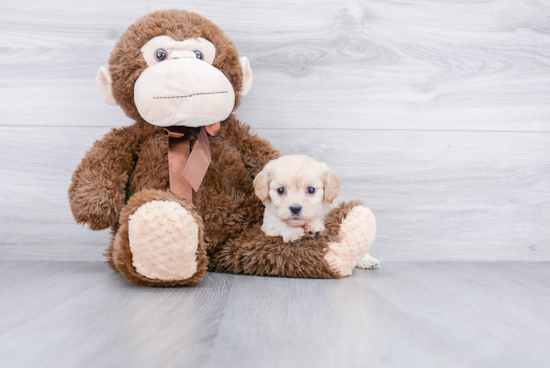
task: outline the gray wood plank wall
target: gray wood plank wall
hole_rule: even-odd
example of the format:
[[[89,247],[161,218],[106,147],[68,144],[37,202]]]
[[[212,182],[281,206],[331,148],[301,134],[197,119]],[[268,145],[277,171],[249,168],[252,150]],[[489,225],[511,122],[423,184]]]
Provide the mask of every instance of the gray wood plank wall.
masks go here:
[[[66,194],[71,174],[88,148],[111,128],[132,123],[119,109],[105,104],[95,86],[96,69],[104,65],[117,38],[134,20],[152,10],[184,7],[214,20],[235,42],[241,53],[249,58],[255,74],[252,90],[236,114],[286,153],[306,153],[329,163],[343,180],[341,199],[361,199],[377,215],[379,232],[372,254],[384,260],[437,261],[550,260],[550,2],[543,0],[488,1],[434,0],[369,1],[155,1],[58,1],[52,4],[34,0],[1,3],[0,7],[0,259],[99,260],[109,240],[108,231],[92,232],[73,223]]]

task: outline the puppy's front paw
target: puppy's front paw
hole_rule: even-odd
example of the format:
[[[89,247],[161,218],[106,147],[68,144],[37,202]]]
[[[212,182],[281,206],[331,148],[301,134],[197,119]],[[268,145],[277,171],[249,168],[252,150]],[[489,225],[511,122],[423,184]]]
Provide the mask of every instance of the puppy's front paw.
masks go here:
[[[312,235],[315,235],[319,233],[322,233],[325,229],[324,223],[321,221],[312,221],[304,226],[304,231]]]
[[[282,234],[284,243],[285,242],[294,242],[298,240],[305,235],[305,233],[304,228],[300,227],[291,227]]]

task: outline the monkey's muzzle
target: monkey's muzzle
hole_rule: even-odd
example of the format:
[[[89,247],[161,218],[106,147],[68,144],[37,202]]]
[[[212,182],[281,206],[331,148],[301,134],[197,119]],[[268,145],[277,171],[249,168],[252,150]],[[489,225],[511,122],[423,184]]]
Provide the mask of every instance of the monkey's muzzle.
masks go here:
[[[206,126],[226,119],[232,112],[235,102],[235,93],[230,82],[221,71],[209,64],[198,59],[184,58],[164,61],[148,68],[141,73],[134,86],[134,100],[137,108],[142,118],[151,124],[164,127],[173,126],[182,126],[195,127]]]

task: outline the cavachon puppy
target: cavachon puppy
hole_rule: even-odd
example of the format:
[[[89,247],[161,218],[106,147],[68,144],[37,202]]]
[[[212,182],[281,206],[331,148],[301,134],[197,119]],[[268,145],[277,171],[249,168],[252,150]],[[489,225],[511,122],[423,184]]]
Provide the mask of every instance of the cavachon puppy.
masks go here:
[[[261,228],[267,236],[282,236],[284,242],[295,242],[307,233],[313,235],[325,231],[324,220],[331,209],[330,205],[339,193],[340,181],[335,173],[325,164],[305,155],[289,155],[270,161],[256,177],[254,181],[255,193],[265,205],[263,224]]]

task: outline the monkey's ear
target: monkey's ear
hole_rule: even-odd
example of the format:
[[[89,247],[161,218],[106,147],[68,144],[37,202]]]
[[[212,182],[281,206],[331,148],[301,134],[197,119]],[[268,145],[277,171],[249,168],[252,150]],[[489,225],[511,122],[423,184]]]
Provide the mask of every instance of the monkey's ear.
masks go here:
[[[240,60],[243,72],[243,87],[241,92],[241,96],[243,96],[247,95],[250,90],[252,84],[253,78],[253,74],[251,69],[250,66],[249,60],[245,57],[241,57]]]
[[[255,178],[253,183],[255,191],[256,196],[263,202],[268,198],[269,194],[269,186],[271,173],[269,167],[269,162]]]
[[[101,67],[98,72],[97,77],[97,86],[100,91],[105,102],[108,104],[116,106],[118,105],[115,100],[112,93],[111,84],[111,78],[107,67]]]

